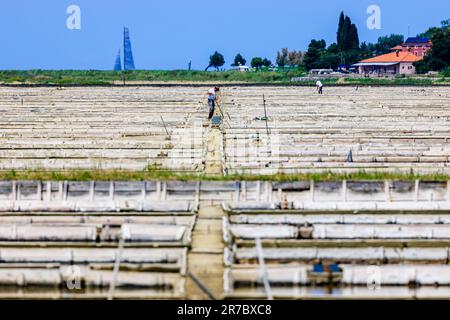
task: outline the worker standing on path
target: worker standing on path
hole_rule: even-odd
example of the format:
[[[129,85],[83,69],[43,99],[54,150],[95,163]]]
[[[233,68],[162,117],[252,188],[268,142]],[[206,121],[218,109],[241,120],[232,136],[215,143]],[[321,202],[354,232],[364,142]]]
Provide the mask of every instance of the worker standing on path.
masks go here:
[[[220,88],[216,86],[216,87],[210,89],[207,94],[208,94],[208,98],[209,114],[208,120],[211,120],[214,114],[216,101],[217,99],[217,94],[220,90]]]
[[[319,94],[323,94],[323,85],[319,79],[316,83],[316,86]]]

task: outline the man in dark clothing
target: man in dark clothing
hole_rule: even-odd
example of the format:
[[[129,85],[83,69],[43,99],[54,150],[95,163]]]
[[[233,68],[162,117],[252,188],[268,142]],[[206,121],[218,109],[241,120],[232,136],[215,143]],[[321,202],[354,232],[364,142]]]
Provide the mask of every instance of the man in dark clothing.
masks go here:
[[[219,87],[216,86],[216,87],[210,89],[207,94],[208,94],[208,98],[209,114],[208,120],[211,120],[214,114],[215,108],[215,104],[217,97],[217,92],[221,91],[220,90]]]
[[[316,86],[319,94],[323,94],[323,85],[321,81],[319,79],[316,83]]]

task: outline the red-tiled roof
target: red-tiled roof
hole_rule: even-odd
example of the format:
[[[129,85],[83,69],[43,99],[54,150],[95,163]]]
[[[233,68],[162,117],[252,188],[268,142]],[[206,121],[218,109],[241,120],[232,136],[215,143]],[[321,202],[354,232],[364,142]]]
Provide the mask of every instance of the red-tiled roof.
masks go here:
[[[423,59],[423,57],[416,56],[410,52],[393,52],[391,53],[390,53],[378,56],[360,61],[362,63],[384,63],[403,62],[414,62],[419,61]]]

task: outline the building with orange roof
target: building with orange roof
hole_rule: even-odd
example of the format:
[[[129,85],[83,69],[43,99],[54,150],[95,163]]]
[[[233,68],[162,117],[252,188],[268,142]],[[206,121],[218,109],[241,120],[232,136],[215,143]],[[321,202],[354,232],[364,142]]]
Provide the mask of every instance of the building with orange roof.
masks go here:
[[[394,52],[398,50],[402,52],[410,52],[417,56],[422,57],[428,54],[432,47],[432,42],[429,38],[423,37],[408,37],[405,42],[392,48],[391,47],[391,51],[395,51]]]
[[[410,52],[417,56],[422,57],[429,53],[432,47],[432,42],[429,38],[423,37],[409,37],[402,45],[402,51],[405,52]]]
[[[401,49],[403,49],[402,45],[398,45],[394,47],[390,49],[390,50],[394,52],[397,51],[404,51]]]
[[[359,63],[353,65],[353,67],[359,67],[359,74],[393,74],[391,75],[400,74],[415,74],[416,72],[415,68],[413,63],[419,61],[423,59],[423,56],[416,56],[415,54],[408,51],[404,52],[397,49],[396,51],[360,61]]]

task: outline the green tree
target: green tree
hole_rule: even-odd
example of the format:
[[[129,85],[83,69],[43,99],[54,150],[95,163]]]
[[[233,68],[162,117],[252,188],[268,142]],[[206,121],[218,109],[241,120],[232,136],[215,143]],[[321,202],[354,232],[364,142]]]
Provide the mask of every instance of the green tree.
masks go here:
[[[230,65],[234,67],[240,66],[244,66],[246,63],[246,59],[243,58],[241,54],[238,53],[235,58],[233,64]]]
[[[359,53],[360,59],[367,59],[373,57],[376,53],[376,45],[372,43],[370,43],[362,42],[359,49]]]
[[[267,59],[268,58],[264,58],[263,61],[263,66],[266,67],[270,67],[272,64],[271,60]]]
[[[341,12],[338,26],[337,37],[337,47],[338,45],[341,49],[343,46],[343,30],[345,19],[344,13],[342,12]]]
[[[315,48],[319,50],[324,50],[326,48],[326,44],[325,40],[321,39],[322,40],[311,40],[309,47],[311,47]]]
[[[325,50],[321,55],[317,63],[317,68],[332,69],[336,69],[339,65],[341,62],[341,58],[340,54],[334,53],[327,50]]]
[[[428,29],[428,30],[423,33],[417,35],[417,37],[424,38],[429,38],[431,39],[435,33],[440,31],[442,29],[438,27],[432,27]]]
[[[450,27],[442,28],[433,34],[431,40],[433,44],[432,48],[428,55],[421,61],[415,63],[416,68],[418,73],[424,73],[428,71],[440,71],[444,69],[450,65]]]
[[[439,32],[440,30],[448,28],[450,25],[450,19],[445,20],[441,21],[441,27],[432,27],[423,33],[417,35],[417,37],[418,37],[425,38],[423,37],[429,38],[431,39],[435,33]]]
[[[446,28],[450,26],[450,19],[446,19],[446,20],[441,21],[441,26],[442,28]]]
[[[350,41],[349,39],[350,47],[349,49],[354,50],[359,48],[359,37],[357,28],[355,24],[351,24],[349,35]]]
[[[251,65],[253,68],[260,69],[264,64],[264,60],[260,57],[254,57],[251,61]]]
[[[300,66],[302,64],[303,60],[303,55],[301,51],[294,51],[296,50],[289,52],[288,57],[288,64],[291,68],[296,66]]]
[[[283,50],[277,52],[277,55],[276,62],[278,66],[284,69],[284,68],[288,63],[288,49],[286,48],[281,49]]]
[[[443,76],[446,77],[450,77],[450,66],[448,66],[443,72]]]
[[[204,70],[206,71],[211,67],[217,68],[216,69],[218,72],[219,68],[225,64],[225,61],[223,55],[216,51],[215,51],[213,55],[210,56],[210,59],[208,67]]]
[[[344,51],[346,51],[350,49],[351,47],[351,40],[350,36],[351,28],[351,19],[347,16],[346,16],[344,21],[343,32],[342,30],[343,36],[341,49]]]
[[[319,65],[321,55],[325,52],[326,44],[325,40],[316,40],[312,39],[308,47],[308,51],[305,53],[304,57],[303,62],[305,66],[306,70],[316,69],[321,67],[320,63]]]
[[[358,31],[356,25],[352,23],[350,17],[347,16],[346,17],[342,11],[339,20],[337,35],[337,45],[342,51],[346,51],[358,49],[359,45],[359,40]]]
[[[389,36],[378,37],[378,41],[375,46],[377,56],[378,55],[385,54],[390,52],[392,48],[398,45],[400,45],[404,42],[404,38],[403,35],[396,34],[392,34]]]

